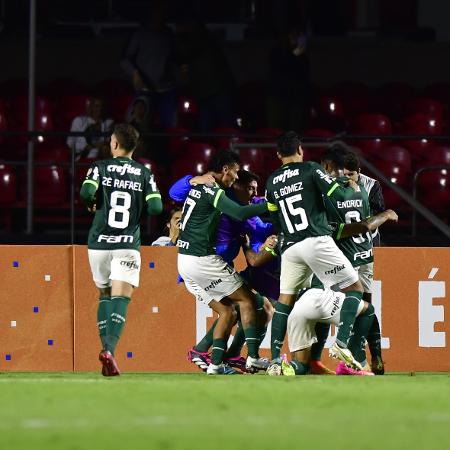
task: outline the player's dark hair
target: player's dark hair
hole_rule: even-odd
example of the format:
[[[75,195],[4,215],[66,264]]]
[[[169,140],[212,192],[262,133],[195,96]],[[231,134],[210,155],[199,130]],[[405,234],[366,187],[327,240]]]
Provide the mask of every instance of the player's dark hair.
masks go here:
[[[215,173],[221,172],[224,166],[230,166],[234,164],[240,164],[240,159],[238,154],[232,151],[228,150],[220,150],[211,157],[208,163],[207,168],[208,171],[217,172]]]
[[[170,224],[170,222],[174,214],[182,210],[181,206],[175,206],[169,210],[165,210],[163,213],[164,217],[164,226],[161,234],[165,236],[169,236],[170,231],[168,226],[167,228],[167,224]]]
[[[354,171],[358,172],[360,169],[360,162],[358,157],[354,152],[348,151],[344,159],[344,168],[350,171]]]
[[[246,185],[254,181],[258,182],[260,178],[258,175],[250,171],[244,170],[242,169],[237,172],[238,178],[235,182],[236,183],[242,185]]]
[[[296,154],[301,143],[300,139],[296,132],[292,131],[289,131],[278,137],[277,142],[277,150],[280,155],[285,157],[287,156],[291,156]]]
[[[344,169],[344,161],[347,151],[341,147],[336,146],[332,146],[323,153],[321,159],[322,162],[330,162],[338,169]]]
[[[139,134],[137,130],[133,126],[129,124],[124,123],[122,124],[118,124],[114,126],[113,132],[118,142],[120,147],[128,152],[132,151],[136,148],[139,138]]]

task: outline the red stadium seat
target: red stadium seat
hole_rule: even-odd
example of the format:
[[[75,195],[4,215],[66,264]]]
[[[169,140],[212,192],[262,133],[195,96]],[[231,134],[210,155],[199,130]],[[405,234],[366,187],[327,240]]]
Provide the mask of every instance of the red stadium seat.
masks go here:
[[[340,118],[344,118],[345,114],[344,111],[344,107],[339,97],[335,96],[324,95],[319,97],[316,104],[314,109],[315,109],[317,116],[321,117],[325,117],[332,116]]]
[[[406,105],[409,101],[415,97],[416,93],[415,89],[405,82],[392,82],[383,85],[377,89],[374,99],[374,105],[377,110],[386,114],[393,119],[396,120],[404,116]]]
[[[416,114],[406,118],[403,122],[402,127],[400,131],[405,134],[416,135],[439,135],[442,131],[442,123],[440,119],[434,118],[421,114]],[[426,152],[436,145],[432,140],[423,138],[425,139],[406,140],[402,144],[411,150],[413,158],[419,161],[423,159]]]
[[[242,169],[249,170],[259,175],[265,173],[265,155],[268,151],[273,153],[273,150],[269,149],[251,148],[244,148],[240,150],[240,155],[241,163],[240,165]]]
[[[450,165],[450,146],[435,146],[428,151],[424,153],[424,158],[419,162],[418,167],[423,167],[437,165]]]
[[[177,112],[178,116],[178,125],[184,128],[194,129],[197,127],[198,117],[198,107],[197,103],[194,98],[187,96],[183,95],[179,97],[178,102]]]
[[[436,100],[428,98],[421,97],[421,98],[414,99],[407,103],[407,107],[408,113],[412,115],[417,114],[423,114],[432,118],[438,119],[442,119],[444,109],[442,103]]]
[[[394,145],[390,146],[382,147],[382,151],[379,154],[379,158],[384,161],[393,163],[403,167],[407,172],[410,172],[412,165],[411,156],[409,152],[406,148],[399,146]]]
[[[186,143],[186,144],[184,153],[182,157],[184,159],[191,159],[200,161],[204,162],[208,162],[212,155],[215,153],[216,149],[212,145],[202,142],[190,141]]]
[[[418,200],[430,209],[448,214],[450,206],[450,170],[438,170],[440,171],[427,172],[419,175],[418,182]]]
[[[403,167],[390,161],[377,161],[375,165],[390,181],[403,189],[408,191],[410,187],[410,178],[407,170]],[[386,206],[386,208],[394,208],[405,205],[403,199],[391,189],[386,184],[382,183],[383,194]]]
[[[256,135],[261,136],[261,137],[257,139],[259,143],[260,142],[276,142],[276,140],[279,136],[283,134],[283,130],[276,128],[259,128],[255,133]]]
[[[305,131],[303,135],[306,141],[313,143],[318,143],[318,139],[313,140],[310,138],[321,138],[326,141],[333,137],[337,134],[327,129],[316,128],[312,128]],[[325,145],[318,147],[307,147],[306,145],[302,145],[304,153],[304,160],[311,160],[319,162],[322,155],[328,147]]]
[[[351,115],[358,114],[363,112],[372,111],[372,99],[373,95],[371,89],[367,86],[361,83],[346,81],[344,82],[337,83],[330,88],[330,95],[338,98],[343,104],[346,114]]]
[[[64,163],[70,163],[71,157],[71,152],[67,147],[63,146],[52,146],[48,147],[44,146],[38,146],[35,150],[34,157],[36,161],[43,162]]]
[[[38,131],[54,131],[53,111],[54,113],[53,103],[49,98],[41,96],[37,96],[35,100],[35,129]],[[28,98],[23,95],[15,98],[12,103],[12,116],[13,118],[12,129],[20,131],[27,131],[28,127]],[[57,141],[55,137],[39,136],[35,140],[35,144],[52,143]],[[26,137],[19,137],[14,140],[20,145],[25,145],[28,140]]]
[[[187,156],[183,157],[174,161],[171,165],[171,170],[170,181],[173,182],[186,175],[190,174],[194,176],[204,174],[207,170],[207,163],[205,160],[192,158]]]
[[[1,192],[0,199],[0,206],[12,206],[16,202],[17,196],[16,177],[12,167],[9,166],[2,163],[0,163],[0,188]]]
[[[56,105],[56,112],[55,116],[56,124],[59,130],[70,130],[73,119],[78,116],[86,115],[90,96],[86,94],[75,94],[70,92],[61,95],[58,99]]]
[[[354,119],[351,126],[351,133],[357,135],[378,135],[383,136],[392,134],[392,127],[390,119],[386,115],[371,113],[366,114],[361,114]],[[356,145],[361,148],[364,153],[377,157],[388,142],[378,138],[373,139],[363,140],[355,142]]]

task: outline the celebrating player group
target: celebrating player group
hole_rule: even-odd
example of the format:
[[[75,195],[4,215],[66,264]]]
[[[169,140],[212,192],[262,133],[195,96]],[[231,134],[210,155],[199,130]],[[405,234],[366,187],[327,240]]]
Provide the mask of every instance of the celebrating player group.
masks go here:
[[[188,174],[173,185],[169,192],[172,199],[183,205],[177,231],[162,243],[178,246],[178,270],[187,290],[217,313],[218,317],[206,335],[188,351],[188,359],[209,375],[227,375],[265,371],[268,375],[285,376],[316,374],[357,375],[369,376],[384,374],[379,321],[371,303],[373,268],[373,238],[384,221],[397,221],[396,212],[384,209],[379,183],[361,173],[357,156],[340,148],[332,148],[323,155],[321,164],[304,160],[300,139],[295,132],[287,132],[278,138],[276,151],[281,165],[266,181],[266,198],[257,197],[259,175],[241,169],[239,155],[230,151],[221,151],[211,156],[205,175],[193,177]],[[95,214],[88,241],[89,260],[94,281],[99,290],[97,321],[101,344],[100,359],[103,376],[118,376],[120,372],[114,353],[123,330],[132,293],[139,283],[140,261],[140,220],[145,211],[150,215],[162,213],[161,197],[150,169],[132,159],[139,133],[130,125],[116,125],[111,137],[111,158],[94,163],[89,169],[80,194],[88,209]],[[336,339],[329,350],[329,355],[340,361],[335,371],[328,369],[320,360],[332,323],[337,327]],[[259,348],[270,323],[271,359],[260,357]],[[249,266],[240,274],[235,270],[233,262],[242,248]],[[282,354],[286,333],[290,356]],[[366,342],[369,350],[370,360],[366,357]],[[234,337],[228,346],[234,326]],[[241,355],[246,344],[246,356]]]

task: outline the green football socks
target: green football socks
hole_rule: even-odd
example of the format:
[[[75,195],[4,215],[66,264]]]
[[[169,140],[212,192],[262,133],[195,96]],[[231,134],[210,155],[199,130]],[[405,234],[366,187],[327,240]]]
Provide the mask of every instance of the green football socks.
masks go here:
[[[296,375],[307,375],[309,371],[309,365],[296,360],[292,360],[290,364],[294,369]]]
[[[208,352],[210,348],[213,344],[213,333],[218,321],[218,319],[217,318],[202,340],[193,347],[196,351],[204,353]]]
[[[283,344],[287,328],[287,323],[288,317],[293,308],[293,306],[283,304],[279,302],[275,304],[275,311],[272,319],[271,338],[271,350],[272,360],[279,358]]]
[[[353,326],[359,305],[362,298],[362,292],[356,291],[349,291],[345,293],[346,296],[344,300],[340,315],[340,319],[339,328],[336,339],[336,343],[342,348],[347,348],[349,339],[352,332]]]
[[[258,328],[250,326],[244,330],[245,334],[245,339],[247,344],[248,352],[248,356],[255,358],[259,357],[259,352],[260,341],[257,329]]]
[[[311,360],[320,361],[323,350],[330,331],[330,324],[325,323],[317,322],[315,326],[315,331],[317,338],[317,342],[312,345],[311,350]]]
[[[246,341],[246,339],[244,331],[241,323],[239,321],[237,326],[235,334],[231,344],[228,349],[226,353],[228,358],[229,357],[234,357],[239,356],[243,346]]]
[[[105,350],[109,351],[113,354],[124,328],[126,319],[128,305],[130,301],[130,297],[120,296],[111,296],[111,313],[108,322],[107,326],[108,334],[106,337],[105,346]]]
[[[371,355],[372,359],[374,359],[377,357],[381,357],[381,334],[379,321],[376,315],[374,313],[373,321],[368,333],[367,337],[367,341]]]
[[[222,338],[217,338],[213,339],[213,344],[211,358],[211,363],[215,365],[220,365],[223,361],[224,354],[226,349],[226,339]]]
[[[366,357],[365,348],[366,337],[372,324],[373,320],[375,316],[373,307],[370,303],[365,312],[359,315],[355,320],[352,335],[348,343],[348,347],[357,361],[361,363],[362,362],[366,361]]]
[[[103,349],[105,348],[106,338],[108,334],[108,320],[110,316],[111,312],[111,298],[108,296],[100,296],[99,301],[97,312],[97,325],[99,334]]]

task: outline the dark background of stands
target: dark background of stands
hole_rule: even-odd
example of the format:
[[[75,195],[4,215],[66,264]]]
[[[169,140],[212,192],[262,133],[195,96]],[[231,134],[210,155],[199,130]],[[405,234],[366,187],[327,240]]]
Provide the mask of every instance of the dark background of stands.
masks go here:
[[[450,55],[449,5],[446,1],[407,0],[389,1],[381,0],[241,1],[223,2],[193,1],[165,1],[166,21],[174,31],[178,23],[192,17],[205,23],[228,63],[234,82],[232,91],[233,123],[199,132],[198,99],[183,83],[178,87],[177,126],[169,130],[162,128],[156,118],[149,128],[145,147],[138,156],[154,170],[168,209],[171,205],[166,194],[170,183],[186,173],[201,172],[210,154],[217,149],[237,145],[245,166],[261,175],[261,183],[277,163],[270,145],[281,130],[270,125],[266,111],[271,92],[269,80],[269,57],[281,34],[295,26],[306,36],[308,65],[307,117],[293,127],[304,136],[307,159],[318,160],[322,151],[337,139],[355,148],[392,182],[412,195],[416,187],[416,198],[448,225],[450,218]],[[0,178],[2,182],[0,204],[0,243],[84,243],[91,218],[83,209],[78,198],[79,185],[91,161],[77,161],[72,171],[71,151],[65,144],[71,120],[83,113],[88,95],[100,96],[105,99],[109,115],[116,121],[123,121],[133,97],[132,85],[120,66],[121,57],[129,38],[156,2],[139,0],[116,1],[110,0],[77,1],[37,0],[36,81],[36,132],[28,135],[35,141],[35,199],[33,233],[26,234],[27,102],[29,0],[6,1],[0,2],[0,54],[3,62],[0,77]],[[416,216],[413,229],[413,208],[383,183],[386,205],[399,213],[400,225],[386,227],[382,233],[384,244],[446,246],[449,240],[420,214]],[[161,217],[144,221],[144,245],[158,236],[163,226]],[[253,144],[248,148],[240,148],[239,144]]]

